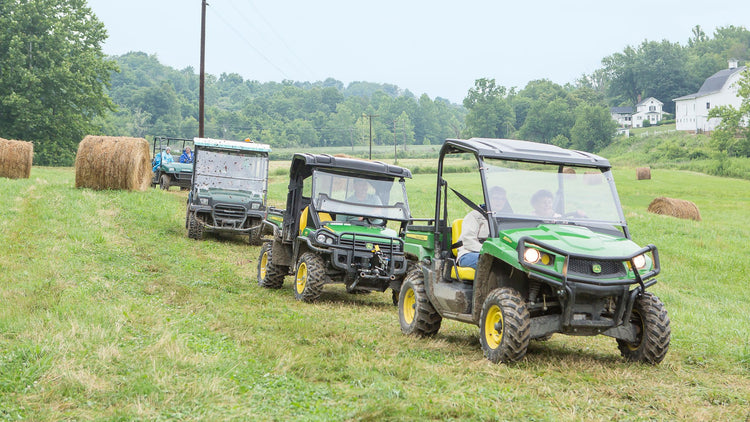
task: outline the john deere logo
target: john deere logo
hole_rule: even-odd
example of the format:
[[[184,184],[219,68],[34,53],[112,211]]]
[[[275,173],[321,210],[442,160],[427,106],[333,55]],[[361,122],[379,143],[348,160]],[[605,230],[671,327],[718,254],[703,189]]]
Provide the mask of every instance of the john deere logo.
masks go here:
[[[602,272],[602,268],[600,264],[593,264],[592,267],[592,272],[596,274],[600,274]]]

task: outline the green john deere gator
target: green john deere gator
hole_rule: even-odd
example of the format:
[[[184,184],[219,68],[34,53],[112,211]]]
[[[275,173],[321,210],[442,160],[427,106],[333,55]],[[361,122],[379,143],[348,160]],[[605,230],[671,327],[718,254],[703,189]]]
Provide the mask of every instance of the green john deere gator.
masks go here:
[[[402,238],[410,216],[404,180],[412,176],[408,169],[379,162],[320,154],[297,153],[293,157],[290,169],[290,180],[286,206],[284,210],[269,208],[265,221],[264,233],[273,232],[273,238],[262,245],[258,266],[258,285],[268,288],[281,288],[286,275],[295,274],[294,292],[296,299],[307,302],[318,300],[324,285],[331,283],[344,283],[349,294],[392,289],[395,305],[400,286],[407,269]]]
[[[404,241],[407,257],[419,263],[404,279],[399,298],[399,318],[402,331],[407,334],[429,336],[437,334],[443,318],[479,325],[480,343],[486,358],[495,363],[517,361],[525,355],[531,339],[545,340],[556,333],[579,336],[603,335],[615,338],[621,355],[628,360],[657,364],[665,358],[670,342],[670,322],[664,304],[648,289],[657,282],[655,277],[660,271],[658,251],[654,244],[642,247],[633,242],[623,214],[608,161],[598,155],[515,139],[447,139],[440,150],[434,217],[428,224],[408,226]],[[458,265],[456,256],[465,210],[479,212],[487,221],[488,234],[481,244],[476,267]],[[446,172],[446,160],[458,157],[476,164],[476,172]],[[505,204],[493,206],[490,192],[498,191],[504,194]],[[547,209],[544,213],[532,205],[533,199],[546,197]]]

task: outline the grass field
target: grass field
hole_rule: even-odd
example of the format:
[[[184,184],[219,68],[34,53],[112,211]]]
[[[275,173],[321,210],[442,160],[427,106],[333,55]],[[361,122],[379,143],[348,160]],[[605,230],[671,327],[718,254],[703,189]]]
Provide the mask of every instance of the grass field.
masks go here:
[[[152,190],[139,193],[74,189],[72,168],[32,168],[31,179],[0,181],[0,420],[580,420],[750,420],[750,334],[747,241],[750,236],[750,181],[712,177],[697,173],[655,169],[650,180],[636,182],[634,168],[616,169],[615,177],[635,241],[659,246],[663,270],[654,291],[667,306],[672,324],[672,347],[661,366],[625,363],[612,338],[554,336],[549,342],[531,344],[527,358],[513,365],[493,365],[483,358],[475,326],[445,320],[436,338],[423,340],[402,336],[390,293],[351,296],[335,286],[326,288],[319,304],[296,303],[288,279],[282,290],[262,290],[255,281],[258,249],[241,238],[215,238],[193,241],[185,237],[185,192]],[[697,203],[704,221],[694,222],[647,214],[646,205],[658,195],[686,199]],[[430,215],[436,175],[424,173],[409,181],[410,202],[415,216]],[[282,207],[288,178],[283,172],[271,178],[269,197]],[[399,165],[429,165],[424,159]],[[282,168],[289,163],[273,163],[271,168]]]

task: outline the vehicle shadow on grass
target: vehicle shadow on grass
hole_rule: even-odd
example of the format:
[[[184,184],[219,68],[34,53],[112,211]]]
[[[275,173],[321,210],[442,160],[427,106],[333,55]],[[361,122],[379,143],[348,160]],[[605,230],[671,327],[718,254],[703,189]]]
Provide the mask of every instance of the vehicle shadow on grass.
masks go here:
[[[603,337],[613,342],[607,345],[597,344],[586,345],[582,346],[579,341],[580,337],[568,336],[560,334],[555,334],[552,340],[543,341],[531,339],[525,356],[521,362],[536,365],[564,364],[574,366],[586,366],[595,363],[605,365],[611,365],[625,363],[624,359],[620,356],[614,339]],[[436,338],[456,347],[456,352],[460,350],[467,355],[481,351],[480,341],[477,333],[472,334],[456,333],[437,334]]]
[[[372,309],[395,312],[397,318],[397,307],[392,304],[390,290],[383,292],[372,292],[368,294],[357,293],[355,294],[345,292],[342,288],[328,287],[323,289],[322,293],[318,299],[311,303],[306,303],[299,301],[300,305],[312,305],[316,304],[335,305],[344,305],[356,307],[366,307]],[[287,276],[281,289],[267,289],[257,286],[257,279],[252,278],[251,282],[257,287],[265,291],[274,292],[282,296],[288,296],[290,301],[298,302],[294,297],[292,276]]]

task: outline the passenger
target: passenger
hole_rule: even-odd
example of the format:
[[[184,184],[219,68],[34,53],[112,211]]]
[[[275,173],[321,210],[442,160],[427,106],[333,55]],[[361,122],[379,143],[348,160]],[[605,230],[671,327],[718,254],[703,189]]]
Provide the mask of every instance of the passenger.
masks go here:
[[[459,238],[461,245],[458,250],[457,265],[463,267],[470,267],[476,269],[479,256],[479,252],[484,241],[489,235],[489,226],[488,221],[478,210],[472,210],[464,217],[461,230],[461,234]],[[507,198],[506,190],[498,185],[490,189],[489,195],[491,212],[511,213],[512,209],[509,204]]]
[[[194,158],[193,159],[193,154],[190,148],[191,147],[186,147],[180,157],[179,160],[180,163],[192,163]]]

